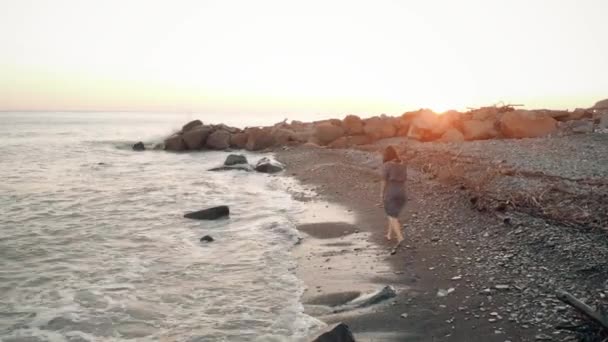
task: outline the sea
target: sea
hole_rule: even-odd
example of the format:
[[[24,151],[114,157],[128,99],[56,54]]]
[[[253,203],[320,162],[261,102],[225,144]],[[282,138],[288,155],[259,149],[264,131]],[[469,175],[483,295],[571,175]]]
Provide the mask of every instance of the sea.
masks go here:
[[[211,172],[206,170],[224,163],[227,152],[172,153],[163,151],[133,152],[131,145],[141,140],[149,147],[194,118],[217,123],[222,119],[187,114],[136,113],[0,113],[0,340],[4,342],[79,341],[300,341],[323,324],[304,314],[300,298],[305,286],[295,275],[296,262],[290,251],[300,238],[296,228],[297,216],[305,210],[304,204],[293,199],[294,192],[311,192],[295,180],[285,177],[239,171]],[[184,213],[217,205],[230,205],[231,218],[215,221],[197,221],[183,218]],[[211,243],[199,242],[203,235],[210,235],[216,240]],[[253,163],[264,155],[246,154]]]

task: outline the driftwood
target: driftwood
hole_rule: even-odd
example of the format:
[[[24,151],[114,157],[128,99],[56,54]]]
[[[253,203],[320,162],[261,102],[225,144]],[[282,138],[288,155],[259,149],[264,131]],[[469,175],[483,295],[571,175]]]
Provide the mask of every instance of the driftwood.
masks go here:
[[[557,298],[563,302],[571,306],[591,319],[602,326],[604,329],[608,330],[608,318],[601,313],[593,309],[570,294],[564,291],[559,290],[561,291],[557,291]]]

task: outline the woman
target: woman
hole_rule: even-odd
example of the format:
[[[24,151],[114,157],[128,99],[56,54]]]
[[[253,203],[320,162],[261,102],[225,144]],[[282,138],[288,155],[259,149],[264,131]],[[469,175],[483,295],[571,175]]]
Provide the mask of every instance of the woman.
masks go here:
[[[398,248],[404,239],[401,229],[401,225],[398,218],[406,202],[405,187],[405,182],[407,178],[407,169],[406,164],[402,162],[394,148],[390,146],[385,149],[383,156],[383,163],[381,193],[382,201],[388,220],[388,226],[386,238],[391,241],[393,233],[395,235],[397,242],[390,254],[395,254]]]

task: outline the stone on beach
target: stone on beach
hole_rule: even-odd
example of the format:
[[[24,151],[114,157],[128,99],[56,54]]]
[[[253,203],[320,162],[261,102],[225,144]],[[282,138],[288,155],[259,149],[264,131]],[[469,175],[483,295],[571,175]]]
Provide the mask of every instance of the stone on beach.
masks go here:
[[[243,155],[231,154],[226,159],[224,163],[225,166],[229,166],[239,164],[247,164],[248,162],[247,158]]]
[[[165,150],[174,151],[182,151],[186,150],[186,145],[181,134],[177,133],[176,133],[168,137],[164,142]]]
[[[262,150],[270,147],[274,145],[275,141],[270,128],[259,128],[255,127],[247,130],[248,138],[247,142],[245,146],[247,150],[254,151]]]
[[[553,118],[543,113],[532,111],[518,110],[516,111],[508,112],[503,115],[500,121],[500,127],[503,135],[508,138],[532,138],[545,136],[553,132],[557,129],[557,121]]]
[[[132,146],[132,149],[135,151],[143,151],[145,150],[145,146],[144,146],[143,142],[138,142]]]
[[[248,139],[248,134],[244,132],[240,132],[242,133],[237,133],[232,135],[230,139],[230,147],[236,148],[239,149],[243,149],[246,147]]]
[[[344,128],[346,134],[351,135],[359,135],[363,133],[364,131],[364,124],[360,117],[359,117],[355,115],[348,115],[343,119],[342,123],[342,127]]]
[[[218,150],[223,150],[229,148],[230,144],[230,133],[221,129],[214,132],[209,135],[206,142],[206,146],[211,149]]]
[[[230,211],[228,206],[223,205],[219,206],[201,210],[194,212],[187,213],[183,216],[186,218],[201,220],[215,220],[229,215]]]
[[[182,137],[186,146],[190,150],[196,150],[200,149],[205,146],[205,142],[214,129],[210,128],[212,127],[199,125],[188,130],[183,133]]]
[[[209,235],[207,235],[203,236],[200,240],[200,242],[213,242],[214,240],[214,238]]]
[[[314,136],[318,142],[322,145],[327,145],[332,142],[344,135],[344,130],[342,127],[336,126],[330,123],[321,123],[315,126]]]
[[[182,131],[184,133],[198,126],[202,126],[204,124],[199,120],[198,119],[189,122],[183,126]]]
[[[468,120],[468,121],[463,122],[463,133],[465,140],[483,140],[495,138],[498,134],[498,132],[495,128],[493,121]]]
[[[281,171],[285,168],[284,167],[281,163],[277,161],[267,157],[264,157],[257,162],[255,168],[256,171],[264,173],[276,173]]]
[[[450,128],[445,132],[439,140],[439,141],[444,142],[463,142],[465,139],[464,135],[457,129],[455,128]]]
[[[346,324],[342,323],[337,323],[325,329],[312,339],[312,342],[355,342],[355,338],[350,329]]]

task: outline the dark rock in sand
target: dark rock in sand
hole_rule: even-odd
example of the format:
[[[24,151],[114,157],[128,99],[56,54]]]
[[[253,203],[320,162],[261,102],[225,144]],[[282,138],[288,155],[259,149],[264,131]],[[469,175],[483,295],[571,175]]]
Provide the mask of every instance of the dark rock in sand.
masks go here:
[[[229,206],[217,206],[219,207],[214,207],[194,212],[187,213],[183,216],[186,218],[202,220],[215,220],[219,218],[224,217],[229,215]]]
[[[136,151],[143,151],[145,150],[145,146],[144,146],[143,142],[139,142],[135,144],[132,147],[133,150]]]
[[[200,240],[200,242],[213,242],[214,240],[214,238],[209,235],[207,235],[203,236]]]
[[[204,124],[199,120],[194,120],[190,122],[183,126],[182,131],[183,133],[187,132],[192,129],[198,126],[202,126]]]
[[[281,171],[285,168],[282,164],[275,160],[265,157],[261,159],[260,159],[256,165],[255,168],[256,171],[264,173],[276,173]]]
[[[217,130],[209,135],[206,142],[206,146],[211,149],[219,150],[223,150],[229,148],[230,144],[230,133],[224,130]]]
[[[347,325],[343,323],[339,323],[334,325],[330,326],[317,335],[311,342],[355,342],[354,336]]]
[[[229,166],[239,164],[248,164],[248,162],[247,158],[243,155],[230,154],[226,159],[224,163],[225,166]]]

